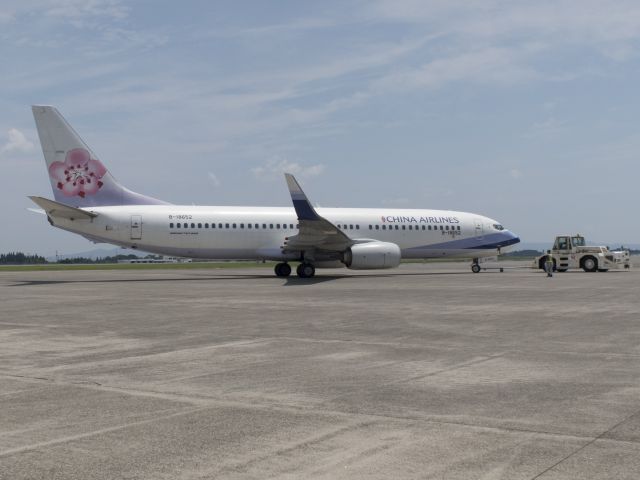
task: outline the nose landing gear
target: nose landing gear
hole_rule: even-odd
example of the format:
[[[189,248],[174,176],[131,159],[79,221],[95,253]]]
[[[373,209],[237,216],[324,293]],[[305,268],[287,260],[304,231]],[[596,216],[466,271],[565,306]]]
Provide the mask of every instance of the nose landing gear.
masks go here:
[[[472,262],[471,269],[473,273],[479,273],[481,270],[481,268],[478,262],[478,258],[474,258]]]

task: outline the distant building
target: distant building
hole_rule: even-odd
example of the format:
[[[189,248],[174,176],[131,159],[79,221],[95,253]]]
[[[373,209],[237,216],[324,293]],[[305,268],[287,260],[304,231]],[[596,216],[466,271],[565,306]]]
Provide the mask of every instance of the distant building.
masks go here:
[[[161,258],[144,258],[126,259],[122,259],[118,260],[118,264],[156,264],[179,263],[192,263],[192,258],[169,257],[165,256]]]

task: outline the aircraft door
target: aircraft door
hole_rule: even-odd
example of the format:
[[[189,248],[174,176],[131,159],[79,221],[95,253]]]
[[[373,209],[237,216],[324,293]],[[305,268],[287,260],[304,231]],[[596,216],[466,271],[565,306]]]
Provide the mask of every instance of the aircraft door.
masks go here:
[[[131,233],[130,238],[133,240],[140,240],[142,232],[141,229],[142,224],[142,220],[140,215],[131,215]]]
[[[475,229],[475,235],[477,239],[483,239],[484,233],[484,229],[482,220],[480,218],[476,218],[474,219]]]

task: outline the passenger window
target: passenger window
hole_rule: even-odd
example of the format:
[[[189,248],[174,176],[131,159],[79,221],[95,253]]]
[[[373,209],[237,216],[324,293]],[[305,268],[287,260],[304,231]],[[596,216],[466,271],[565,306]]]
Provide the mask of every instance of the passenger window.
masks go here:
[[[349,225],[349,228],[352,229],[354,228],[353,225]]]
[[[461,229],[461,227],[459,226],[457,226],[457,230],[460,231]]]
[[[207,230],[209,227],[209,223],[205,223],[204,226]]]
[[[230,224],[229,223],[225,223],[225,227],[227,230],[230,226]]]
[[[449,230],[449,226],[447,226],[449,225],[445,226],[445,230],[449,231],[447,230]]]
[[[174,224],[172,223],[169,224],[170,228],[174,228]]]
[[[276,224],[276,229],[280,229],[280,224]]]
[[[198,228],[202,229],[200,228],[202,228],[202,223],[198,223]]]
[[[409,225],[408,228],[410,230],[412,230],[412,225]]]
[[[356,229],[359,230],[360,229],[359,225],[356,225]]]
[[[372,230],[373,228],[373,226],[371,225],[369,225],[369,230]]]
[[[386,230],[386,225],[382,225],[382,229],[385,230]]]
[[[257,223],[254,225],[255,229],[259,229],[259,224]]]
[[[181,224],[179,223],[177,223],[176,226],[177,228],[181,228]]]
[[[282,225],[283,229],[287,229],[287,224],[284,224]]]
[[[267,227],[267,224],[263,224],[262,227],[264,229],[268,228]]]
[[[402,225],[402,230],[406,230],[406,226],[404,225]]]
[[[425,228],[425,225],[422,225],[422,229],[424,232]]]
[[[272,229],[274,228],[274,225],[273,224],[269,224],[269,228]]]
[[[218,226],[219,229],[222,229],[223,228],[223,224],[221,223],[219,223]]]
[[[193,223],[191,223],[191,227],[192,229],[195,228],[195,224]]]
[[[375,229],[378,230],[379,230],[379,225],[375,225]]]
[[[444,230],[444,228],[441,224],[440,229],[440,230]]]
[[[247,226],[247,228],[251,229],[252,228],[252,224],[248,223]]]
[[[292,223],[291,225],[290,223],[290,228],[293,229],[294,228]]]
[[[235,223],[233,223],[232,226],[233,229],[236,229],[237,228],[237,224]]]
[[[188,224],[186,223],[184,223],[183,226],[184,228],[188,228]]]
[[[395,230],[399,230],[399,226],[397,225],[395,225]]]

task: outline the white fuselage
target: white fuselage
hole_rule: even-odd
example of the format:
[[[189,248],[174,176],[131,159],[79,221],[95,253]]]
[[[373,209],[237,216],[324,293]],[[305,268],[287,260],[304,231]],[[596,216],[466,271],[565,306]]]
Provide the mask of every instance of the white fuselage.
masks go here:
[[[238,207],[158,205],[90,207],[83,210],[98,213],[97,217],[90,220],[51,219],[57,227],[80,234],[95,242],[103,242],[160,254],[197,258],[220,259],[246,259],[295,260],[299,258],[299,253],[283,253],[282,248],[287,238],[297,234],[297,217],[294,208],[278,207]],[[412,209],[401,210],[346,208],[317,208],[318,214],[335,224],[349,237],[355,239],[371,239],[398,244],[403,258],[427,258],[451,256],[475,258],[496,255],[519,241],[517,237],[490,218],[465,212]]]

